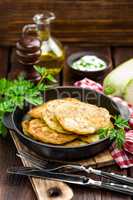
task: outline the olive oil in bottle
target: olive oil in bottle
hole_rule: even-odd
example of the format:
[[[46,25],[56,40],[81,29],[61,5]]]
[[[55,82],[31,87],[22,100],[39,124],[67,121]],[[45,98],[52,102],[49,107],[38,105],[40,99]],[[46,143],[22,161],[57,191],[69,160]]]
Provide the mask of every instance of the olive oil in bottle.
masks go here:
[[[33,18],[33,20],[35,24],[27,25],[25,26],[23,30],[24,34],[27,32],[29,32],[33,29],[36,31],[37,35],[37,36],[41,42],[41,54],[38,60],[38,65],[43,67],[47,68],[48,73],[53,74],[51,75],[56,75],[60,72],[64,65],[65,56],[65,52],[61,43],[56,39],[51,36],[50,26],[51,20],[52,22],[55,18],[55,17],[54,13],[53,13],[46,11],[42,14],[36,14]]]

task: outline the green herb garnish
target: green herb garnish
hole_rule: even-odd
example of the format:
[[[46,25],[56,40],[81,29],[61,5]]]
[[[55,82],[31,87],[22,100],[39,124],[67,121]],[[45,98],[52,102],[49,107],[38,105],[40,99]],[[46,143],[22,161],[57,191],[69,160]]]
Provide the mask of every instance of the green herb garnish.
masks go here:
[[[126,120],[122,118],[119,116],[115,116],[114,119],[115,120],[114,124],[114,128],[103,128],[99,129],[98,134],[99,134],[99,138],[102,139],[107,138],[105,137],[109,137],[112,142],[114,140],[116,144],[117,148],[121,149],[124,143],[125,139],[125,132],[124,128],[129,128],[128,124],[128,120]]]
[[[3,123],[3,117],[6,112],[13,112],[14,110],[17,106],[22,109],[24,105],[25,101],[30,103],[34,105],[39,105],[43,103],[43,99],[41,93],[42,91],[43,93],[46,88],[46,84],[44,82],[45,79],[47,79],[53,82],[55,79],[51,76],[53,75],[48,74],[46,68],[37,66],[34,66],[35,70],[40,74],[41,78],[38,84],[36,85],[32,82],[28,80],[27,81],[23,75],[21,75],[15,80],[8,80],[4,78],[0,79],[0,135],[5,136],[7,131]]]
[[[128,122],[129,121],[122,118],[120,116],[116,116],[114,117],[115,121],[114,125],[119,128],[129,128]]]
[[[39,65],[35,65],[33,66],[36,71],[40,74],[41,78],[39,82],[39,84],[43,81],[45,80],[43,79],[50,81],[54,83],[57,83],[57,81],[52,75],[48,73],[46,68],[38,66]]]

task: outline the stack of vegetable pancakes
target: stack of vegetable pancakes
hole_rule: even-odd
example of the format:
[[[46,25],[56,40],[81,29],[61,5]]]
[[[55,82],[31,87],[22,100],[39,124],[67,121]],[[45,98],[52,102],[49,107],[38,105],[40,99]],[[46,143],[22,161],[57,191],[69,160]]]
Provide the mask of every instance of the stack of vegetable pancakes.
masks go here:
[[[22,126],[24,134],[36,140],[46,143],[57,145],[63,145],[68,147],[72,147],[85,145],[89,143],[95,142],[99,140],[98,131],[101,128],[108,128],[113,126],[110,120],[110,115],[107,109],[90,104],[82,102],[74,98],[66,98],[62,99],[57,99],[49,101],[40,106],[36,107],[32,109],[27,113],[31,118],[22,122]]]

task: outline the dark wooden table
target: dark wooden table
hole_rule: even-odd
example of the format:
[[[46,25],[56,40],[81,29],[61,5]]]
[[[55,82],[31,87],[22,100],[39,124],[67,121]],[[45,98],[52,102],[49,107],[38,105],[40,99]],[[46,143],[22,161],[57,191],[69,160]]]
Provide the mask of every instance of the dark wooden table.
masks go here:
[[[3,139],[0,138],[0,200],[35,200],[36,197],[29,181],[28,178],[18,176],[9,178],[6,173],[7,168],[14,165],[21,165],[20,160],[16,156],[16,150],[14,145],[9,135],[7,138]],[[92,47],[79,45],[73,49],[70,44],[70,46],[66,47],[68,54],[81,50],[92,50],[102,52],[107,55],[112,62],[112,66],[115,67],[119,64],[133,56],[133,47]],[[74,186],[74,200],[131,200],[131,196],[122,195],[114,192],[110,192],[98,190],[83,188]],[[22,67],[16,63],[12,61],[13,48],[8,48],[0,47],[0,77],[15,77],[21,70],[22,72]],[[63,74],[60,77],[60,84],[66,85],[70,85],[75,81],[71,79],[71,76],[67,68],[64,68]],[[121,170],[116,166],[104,168],[108,171],[114,170],[118,173],[128,174],[126,175],[133,177],[133,168],[126,170]]]

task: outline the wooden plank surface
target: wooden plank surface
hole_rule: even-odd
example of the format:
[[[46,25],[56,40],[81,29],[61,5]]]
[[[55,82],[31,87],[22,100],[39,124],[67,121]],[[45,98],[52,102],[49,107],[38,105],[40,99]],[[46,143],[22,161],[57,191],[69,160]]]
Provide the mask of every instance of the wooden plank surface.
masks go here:
[[[53,27],[53,33],[63,41],[70,42],[87,42],[91,44],[112,45],[129,45],[133,44],[133,28],[132,24],[133,18],[133,2],[130,0],[93,0],[78,0],[74,1],[70,0],[37,0],[39,1],[33,0],[28,1],[26,0],[22,0],[16,1],[18,0],[10,0],[6,1],[0,1],[0,11],[1,15],[0,20],[0,43],[3,45],[14,45],[20,34],[23,26],[26,24],[33,23],[32,18],[34,14],[44,12],[45,9],[55,12],[57,19]]]
[[[14,176],[16,177],[11,177],[7,176],[7,168],[11,166],[17,166],[21,165],[21,163],[16,157],[16,149],[12,140],[10,137],[11,136],[7,136],[10,138],[2,139],[0,137],[0,199],[3,200],[25,200],[36,200],[36,197],[30,183],[28,179],[24,177]]]
[[[8,57],[10,50],[9,52],[9,48],[2,47],[1,49],[0,47],[0,77],[4,77],[7,76],[8,70],[9,61],[8,63]]]
[[[15,165],[17,165],[16,166],[21,164],[19,160],[16,157],[16,149],[12,140],[10,137],[10,135],[8,135],[8,137],[4,139],[0,137],[0,199],[3,200],[27,200],[35,200],[36,198],[32,188],[28,179],[23,177],[18,177],[10,178],[8,177],[6,172],[8,167]],[[7,48],[0,47],[0,77],[2,77],[7,76],[8,66],[9,62],[8,61],[9,54],[8,56],[9,49]]]
[[[133,47],[118,47],[116,48],[112,48],[112,58],[114,61],[115,66],[116,66],[122,63],[123,62],[124,62],[129,59],[132,58],[133,58]]]

